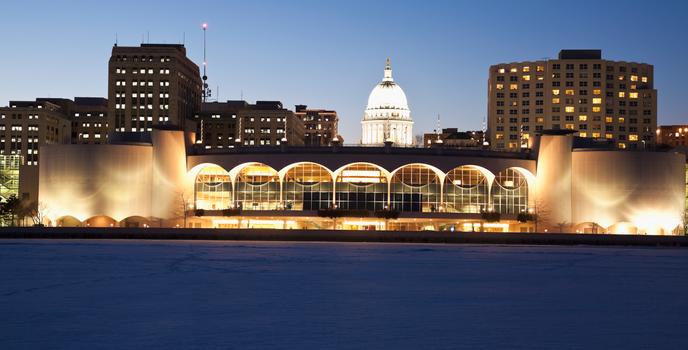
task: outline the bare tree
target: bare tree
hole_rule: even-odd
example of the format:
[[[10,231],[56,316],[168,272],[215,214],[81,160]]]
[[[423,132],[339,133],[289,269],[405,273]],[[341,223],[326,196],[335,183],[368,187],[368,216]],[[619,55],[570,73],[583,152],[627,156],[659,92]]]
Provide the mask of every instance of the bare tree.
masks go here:
[[[29,214],[33,222],[34,226],[43,226],[44,222],[47,212],[47,206],[42,202],[38,202],[33,205],[32,204]]]
[[[549,222],[550,216],[550,211],[547,205],[543,201],[539,199],[535,199],[533,202],[532,212],[533,216],[533,221],[535,228],[535,233],[539,232],[539,228],[540,224]]]
[[[178,199],[177,208],[175,211],[175,216],[183,221],[183,227],[187,228],[187,220],[191,209],[193,204],[191,200],[185,192],[182,191],[177,194]]]

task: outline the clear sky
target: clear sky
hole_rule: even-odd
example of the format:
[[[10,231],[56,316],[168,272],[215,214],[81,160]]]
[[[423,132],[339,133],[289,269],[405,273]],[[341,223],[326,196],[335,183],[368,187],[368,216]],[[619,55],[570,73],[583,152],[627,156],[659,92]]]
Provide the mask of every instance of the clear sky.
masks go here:
[[[170,1],[21,1],[4,0],[0,14],[0,105],[6,105],[7,101],[45,97],[107,96],[107,62],[117,33],[120,45],[138,45],[143,38],[152,42],[179,43],[185,35],[188,56],[198,64],[202,63],[202,22],[208,22],[209,84],[214,87],[218,85],[220,100],[244,98],[251,102],[258,100],[280,100],[290,109],[295,103],[337,110],[340,116],[340,131],[348,144],[360,139],[360,122],[370,91],[382,78],[385,58],[391,57],[395,80],[406,92],[415,124],[414,133],[430,132],[435,126],[437,113],[442,116],[442,126],[479,130],[486,113],[488,67],[495,63],[552,58],[563,48],[600,48],[607,59],[645,62],[655,65],[655,86],[659,92],[659,124],[688,123],[685,92],[688,81],[688,1],[672,1],[374,1]]]

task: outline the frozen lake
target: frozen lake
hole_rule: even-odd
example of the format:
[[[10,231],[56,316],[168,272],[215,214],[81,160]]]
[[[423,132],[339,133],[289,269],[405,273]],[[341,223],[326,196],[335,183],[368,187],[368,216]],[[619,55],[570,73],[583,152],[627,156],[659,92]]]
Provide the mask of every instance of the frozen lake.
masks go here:
[[[0,349],[177,349],[402,349],[515,348],[688,349],[688,249],[596,247],[379,244],[244,242],[47,240],[0,240]]]

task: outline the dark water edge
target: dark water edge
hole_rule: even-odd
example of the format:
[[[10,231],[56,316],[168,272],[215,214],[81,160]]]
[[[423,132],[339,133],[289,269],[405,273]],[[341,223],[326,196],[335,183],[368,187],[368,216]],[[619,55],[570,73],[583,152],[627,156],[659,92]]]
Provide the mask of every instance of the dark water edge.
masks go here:
[[[655,236],[633,235],[540,233],[511,233],[427,231],[353,231],[331,230],[290,230],[268,229],[220,229],[178,228],[85,228],[49,227],[45,228],[31,227],[15,227],[13,228],[0,228],[0,239],[141,239],[164,240],[223,240],[246,241],[291,241],[409,243],[477,244],[562,245],[592,245],[688,247],[688,236]]]

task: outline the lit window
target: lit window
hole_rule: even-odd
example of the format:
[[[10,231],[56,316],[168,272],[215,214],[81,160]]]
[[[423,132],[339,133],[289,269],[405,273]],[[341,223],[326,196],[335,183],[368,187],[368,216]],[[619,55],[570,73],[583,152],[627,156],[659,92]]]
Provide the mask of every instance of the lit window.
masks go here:
[[[530,81],[530,75],[523,75],[522,78],[524,81]]]
[[[626,144],[624,143],[618,143],[618,148],[623,149],[627,148],[626,147]]]
[[[638,141],[638,135],[636,134],[630,134],[628,137],[629,141]]]
[[[592,100],[593,104],[601,104],[602,100],[601,98],[593,98]]]
[[[571,113],[575,112],[575,107],[571,106],[566,106],[565,108],[565,112],[567,113]]]
[[[587,121],[587,115],[579,115],[579,121]]]
[[[605,119],[606,123],[611,123],[613,122],[613,118],[611,117],[606,117]]]
[[[618,97],[620,98],[624,98],[625,96],[625,92],[621,91],[622,92],[618,92]]]
[[[530,67],[528,66],[524,66],[522,69],[523,72],[530,72]]]
[[[597,113],[601,112],[601,107],[597,106],[593,106],[592,108],[592,112]]]
[[[637,99],[638,97],[638,93],[636,92],[630,92],[629,95],[630,98],[633,99]]]
[[[619,117],[618,120],[619,123],[623,123],[625,122],[625,118],[623,117]]]
[[[560,90],[558,89],[553,89],[552,92],[553,95],[558,96],[560,94]]]
[[[587,133],[585,132],[580,132],[579,135],[581,137],[587,137]]]
[[[504,89],[504,85],[502,84],[496,84],[496,89],[498,90],[502,90]]]
[[[599,89],[594,89],[593,92],[594,95],[599,95],[601,94],[601,90]]]
[[[517,72],[517,68],[513,67],[515,68],[511,68],[510,71],[510,72],[515,73]]]
[[[560,103],[560,98],[553,98],[552,101],[553,104],[557,104]]]
[[[503,68],[501,68],[497,71],[502,74],[505,73],[505,69]]]
[[[518,88],[518,84],[510,84],[510,90],[517,90]]]
[[[575,93],[573,89],[567,89],[566,91],[565,89],[565,94],[568,95],[574,95]]]
[[[537,66],[536,69],[537,72],[543,72],[544,70],[544,66]]]
[[[631,81],[636,82],[638,81],[638,76],[636,75],[631,75],[630,78]]]
[[[593,132],[592,135],[593,138],[600,138],[600,133],[598,132]]]
[[[641,80],[643,83],[647,83],[648,79],[645,75],[644,77],[641,78]]]
[[[613,138],[613,134],[609,133],[606,133],[605,136],[606,139],[611,139]]]
[[[565,128],[568,129],[573,130],[575,128],[574,124],[565,124]]]

